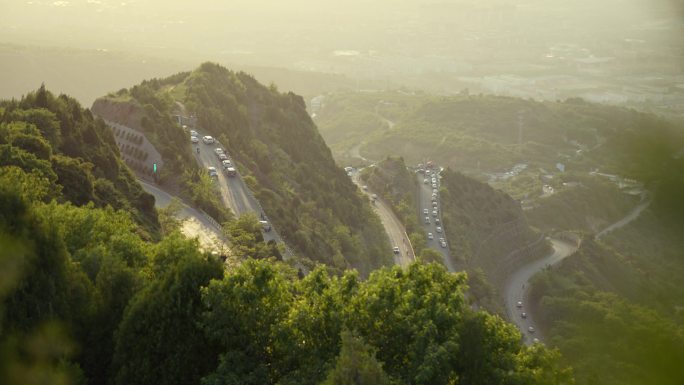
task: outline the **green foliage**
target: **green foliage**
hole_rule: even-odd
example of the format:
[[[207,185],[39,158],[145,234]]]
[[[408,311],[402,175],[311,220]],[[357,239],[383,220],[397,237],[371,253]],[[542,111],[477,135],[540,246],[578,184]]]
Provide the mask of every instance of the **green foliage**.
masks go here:
[[[84,205],[92,201],[102,208],[108,205],[131,212],[138,223],[152,237],[157,234],[158,226],[153,198],[142,190],[118,157],[118,151],[112,136],[102,121],[95,120],[88,110],[84,110],[75,100],[64,95],[57,97],[42,87],[18,101],[1,101],[0,132],[0,163],[3,167],[16,166],[28,173],[38,172],[42,177],[50,181],[50,193],[40,199],[53,199],[66,200],[78,205]]]
[[[332,255],[343,255],[347,265],[360,269],[365,274],[378,267],[390,263],[389,243],[380,223],[373,215],[369,204],[357,194],[356,187],[335,164],[329,151],[307,113],[302,98],[291,93],[279,93],[276,89],[263,86],[246,73],[235,73],[213,63],[204,63],[184,79],[177,81],[185,90],[185,105],[188,113],[198,117],[198,125],[214,137],[220,138],[227,151],[241,167],[246,182],[253,191],[276,228],[298,254],[309,259],[335,265]],[[349,240],[336,229],[346,228]]]
[[[375,359],[375,354],[363,340],[362,338],[355,336],[348,330],[343,330],[341,334],[341,348],[340,353],[336,360],[335,368],[331,370],[322,385],[353,385],[357,384],[380,385],[390,385],[390,380],[384,372],[381,364]]]
[[[234,221],[230,222],[226,225],[226,231],[228,236],[231,241],[231,250],[233,255],[243,258],[267,258],[274,257],[278,259],[283,259],[275,243],[265,243],[262,232],[262,226],[254,213],[248,214],[244,214]]]
[[[450,237],[450,245],[452,253],[462,258],[461,263],[469,272],[479,267],[490,277],[496,279],[503,269],[512,268],[504,258],[511,252],[534,241],[537,237],[530,228],[519,204],[506,194],[472,178],[448,169],[442,173],[441,206],[444,226]]]
[[[604,244],[585,239],[579,251],[566,259],[558,269],[545,272],[533,281],[531,296],[536,307],[543,310],[541,320],[550,342],[559,348],[567,362],[575,366],[578,384],[677,384],[684,378],[680,363],[684,358],[684,331],[677,308],[681,302],[682,291],[681,278],[684,270],[680,256],[682,248],[681,227],[672,228],[666,223],[658,223],[652,213],[648,212],[632,224],[609,235]]]
[[[497,317],[472,313],[465,304],[463,294],[465,275],[450,274],[440,265],[413,264],[405,270],[398,268],[377,270],[363,283],[355,273],[349,272],[340,277],[331,277],[320,266],[300,281],[292,281],[293,272],[263,261],[251,260],[226,275],[222,281],[212,281],[202,294],[207,311],[203,314],[203,325],[213,341],[221,346],[220,362],[216,372],[204,378],[204,384],[276,384],[358,383],[360,377],[376,383],[414,384],[430,384],[479,383],[481,378],[493,379],[490,383],[529,384],[552,384],[571,383],[570,371],[557,365],[559,356],[540,347],[528,348],[522,347],[518,331]]]
[[[206,338],[196,321],[202,310],[200,295],[200,287],[207,285],[211,279],[221,278],[222,274],[222,266],[216,261],[205,261],[196,250],[190,253],[187,248],[174,248],[155,260],[163,262],[164,271],[157,275],[152,283],[133,297],[127,307],[116,333],[116,344],[113,361],[114,384],[142,384],[157,383],[162,384],[195,383],[215,365],[217,352]]]
[[[604,227],[620,219],[634,207],[638,204],[638,198],[623,193],[611,182],[599,176],[582,176],[576,175],[564,178],[579,184],[573,187],[560,188],[554,195],[538,200],[539,206],[525,213],[531,225],[541,229],[572,230],[579,230],[589,232],[598,232]]]

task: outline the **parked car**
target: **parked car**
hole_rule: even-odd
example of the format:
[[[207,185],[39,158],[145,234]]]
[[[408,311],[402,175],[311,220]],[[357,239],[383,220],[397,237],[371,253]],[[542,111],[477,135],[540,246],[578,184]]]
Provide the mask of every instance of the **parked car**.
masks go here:
[[[202,139],[202,141],[206,144],[213,144],[215,141],[213,137],[211,136],[204,136]]]

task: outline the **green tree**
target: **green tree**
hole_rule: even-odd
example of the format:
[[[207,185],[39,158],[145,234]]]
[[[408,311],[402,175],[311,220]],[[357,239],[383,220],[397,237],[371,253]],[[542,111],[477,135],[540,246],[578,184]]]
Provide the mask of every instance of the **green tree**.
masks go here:
[[[219,279],[222,275],[222,267],[219,261],[207,260],[202,257],[195,248],[193,253],[185,253],[189,248],[174,248],[170,249],[164,248],[165,256],[154,261],[163,261],[165,268],[155,281],[136,295],[128,305],[116,334],[116,344],[113,363],[115,384],[187,384],[198,383],[199,379],[216,366],[217,346],[208,341],[197,322],[203,309],[200,293],[201,287],[208,285],[211,279]]]
[[[389,385],[390,381],[387,375],[382,368],[382,364],[377,361],[375,357],[375,352],[365,343],[361,337],[355,336],[348,330],[343,330],[341,334],[341,341],[342,345],[340,353],[336,360],[335,367],[328,373],[328,377],[321,385]]]

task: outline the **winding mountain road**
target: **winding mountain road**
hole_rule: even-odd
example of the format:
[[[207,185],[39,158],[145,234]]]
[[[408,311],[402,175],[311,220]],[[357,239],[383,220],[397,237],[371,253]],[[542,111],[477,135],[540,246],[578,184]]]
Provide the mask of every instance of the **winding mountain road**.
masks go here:
[[[505,304],[508,318],[517,325],[523,334],[523,340],[528,345],[534,342],[535,338],[541,341],[543,337],[534,321],[535,317],[526,307],[526,295],[529,288],[529,280],[537,273],[545,268],[553,266],[572,254],[578,249],[578,245],[573,244],[557,239],[551,239],[550,241],[553,248],[553,252],[545,257],[523,266],[509,276],[505,288]],[[603,229],[603,230],[596,234],[595,239],[598,239],[609,232],[626,225],[634,220],[650,205],[651,200],[645,195],[641,203],[632,210],[624,217]],[[529,327],[533,327],[536,331],[531,334],[528,330]],[[517,305],[519,300],[523,305],[521,309]],[[521,315],[524,311],[528,317],[524,318]]]
[[[188,237],[197,237],[201,247],[205,250],[225,252],[228,248],[225,238],[220,227],[211,218],[197,210],[181,202],[181,208],[176,217],[181,221],[181,232]],[[145,191],[151,194],[155,197],[155,207],[160,208],[164,208],[168,206],[175,197],[169,194],[158,187],[140,179],[138,181]]]
[[[399,247],[399,253],[394,255],[394,263],[404,267],[415,261],[415,255],[407,235],[405,228],[399,219],[392,210],[389,205],[378,197],[372,205],[376,215],[378,215],[390,241],[391,247]],[[353,172],[352,177],[352,181],[370,198],[373,192],[364,190],[359,179],[359,170]]]
[[[573,253],[577,250],[577,246],[557,239],[551,239],[551,243],[553,248],[553,252],[545,257],[534,261],[521,267],[510,276],[505,287],[505,303],[509,321],[514,322],[519,328],[523,334],[523,339],[526,344],[531,344],[534,338],[541,340],[541,335],[534,321],[533,315],[525,308],[526,302],[524,298],[529,285],[529,281],[534,275],[548,266],[554,265]],[[534,327],[535,333],[528,333],[528,327]],[[523,303],[523,307],[519,308],[516,306],[519,301]],[[521,313],[527,312],[527,318],[522,318]]]
[[[218,147],[225,149],[220,143],[206,144],[201,141],[193,146],[193,152],[199,165],[206,171],[209,166],[215,167],[218,172],[217,183],[220,194],[224,204],[231,209],[236,216],[240,216],[247,213],[254,213],[259,219],[267,219],[264,211],[259,203],[247,186],[239,173],[236,176],[230,177],[224,174],[221,162],[213,150]],[[274,241],[279,244],[285,245],[285,243],[276,230],[271,222],[271,231],[262,231],[265,242]],[[286,259],[293,256],[292,252],[286,245],[283,256]],[[202,137],[202,133],[198,132],[199,136]]]

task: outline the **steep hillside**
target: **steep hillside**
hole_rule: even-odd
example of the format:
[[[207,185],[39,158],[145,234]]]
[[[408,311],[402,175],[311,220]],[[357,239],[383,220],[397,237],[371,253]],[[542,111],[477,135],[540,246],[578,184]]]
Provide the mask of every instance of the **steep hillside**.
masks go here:
[[[182,130],[177,124],[168,122],[175,101],[184,106],[179,112],[197,116],[197,127],[219,139],[234,160],[267,214],[281,234],[299,255],[338,268],[357,267],[364,273],[390,262],[391,250],[379,220],[373,215],[370,206],[358,193],[356,188],[343,171],[335,165],[330,152],[308,115],[302,98],[291,93],[279,93],[275,86],[267,87],[260,84],[250,75],[232,72],[216,64],[206,63],[194,71],[175,75],[165,79],[155,79],[97,101],[94,107],[96,111],[106,110],[112,105],[142,105],[145,115],[138,120],[142,123],[144,119],[155,133],[174,132],[173,138],[181,138]],[[185,145],[173,144],[156,133],[160,144],[176,150],[177,158],[188,153]],[[154,116],[166,113],[165,117]],[[179,158],[179,164],[186,161]]]
[[[56,96],[42,88],[18,100],[0,102],[0,164],[5,181],[16,179],[29,180],[36,177],[49,182],[46,190],[37,189],[26,193],[41,195],[42,200],[48,201],[54,199],[63,202],[67,201],[79,206],[86,205],[91,202],[97,207],[111,206],[116,209],[122,209],[130,213],[146,232],[148,237],[157,237],[159,228],[153,197],[142,190],[130,171],[121,161],[113,136],[101,120],[95,119],[89,111],[84,109],[72,98],[65,95]]]
[[[441,198],[444,225],[448,235],[453,255],[458,256],[460,266],[468,271],[482,270],[494,286],[503,284],[502,279],[516,267],[532,258],[539,256],[547,250],[546,245],[539,235],[531,230],[518,202],[503,192],[493,189],[488,185],[448,169],[442,173]],[[528,245],[535,245],[530,250]]]
[[[122,89],[105,97],[97,99],[92,106],[93,113],[105,119],[134,129],[144,134],[160,154],[164,163],[155,176],[156,181],[168,190],[175,191],[221,223],[232,218],[231,213],[221,205],[218,194],[212,188],[208,178],[203,178],[204,174],[195,161],[187,134],[171,115],[177,106],[169,94],[157,91],[188,76],[187,71],[162,80],[154,79],[126,89]],[[144,168],[149,171],[152,166],[148,161]]]

